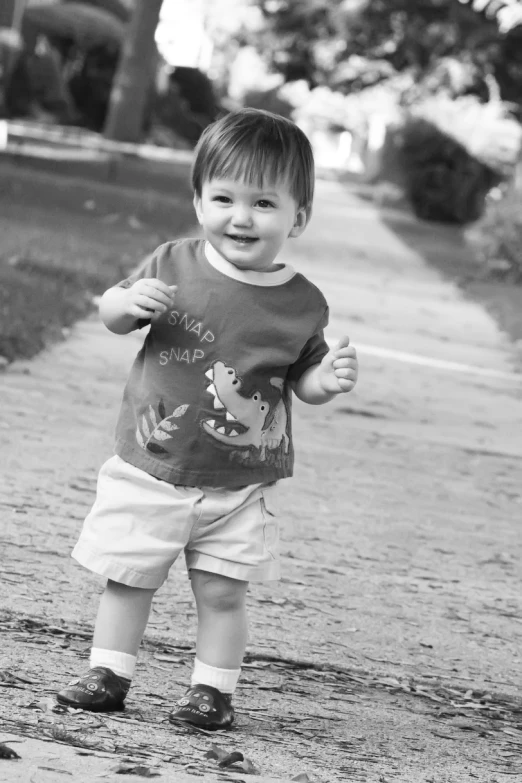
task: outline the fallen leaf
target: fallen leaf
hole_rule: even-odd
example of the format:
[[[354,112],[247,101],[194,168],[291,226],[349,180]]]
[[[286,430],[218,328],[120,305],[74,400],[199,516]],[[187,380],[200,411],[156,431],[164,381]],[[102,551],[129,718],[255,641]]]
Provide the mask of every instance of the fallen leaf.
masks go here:
[[[52,738],[58,741],[68,743],[75,744],[76,739],[73,735],[70,730],[67,730],[63,724],[58,724],[50,727],[50,731],[49,732]],[[81,730],[81,729],[76,728],[76,731]]]
[[[260,774],[260,770],[253,764],[251,760],[245,757],[243,761],[238,763],[233,766],[237,767],[247,774],[258,775]]]
[[[312,783],[311,778],[309,777],[307,773],[299,773],[299,774],[291,778],[291,780],[296,782],[297,783]]]
[[[57,768],[48,766],[44,766],[40,765],[36,768],[39,770],[43,770],[48,771],[57,772],[61,774],[65,774],[71,776],[74,774],[70,772],[61,768]]]
[[[247,774],[258,775],[260,773],[251,760],[245,757],[241,751],[226,752],[218,746],[213,743],[205,754],[205,758],[214,759],[218,761],[219,768],[228,768],[232,771],[239,770]]]
[[[155,777],[159,777],[160,773],[145,765],[128,763],[124,762],[119,762],[116,766],[111,768],[111,772],[118,774],[134,775],[148,778]]]
[[[33,709],[37,709],[43,712],[53,712],[59,714],[63,714],[67,712],[67,708],[63,706],[58,704],[54,698],[49,696],[44,699],[34,701],[28,704],[27,707]]]
[[[218,765],[222,768],[229,768],[231,771],[240,770],[246,774],[259,775],[260,771],[255,766],[250,759],[244,757],[242,753],[237,751],[232,753]]]
[[[203,757],[211,759],[215,759],[220,762],[227,757],[228,753],[224,751],[218,746],[214,743],[212,743],[209,749]]]
[[[154,659],[161,661],[176,664],[180,664],[184,663],[184,659],[180,657],[177,657],[164,654],[154,654]]]
[[[20,759],[21,757],[13,750],[9,747],[3,743],[0,743],[0,759]]]
[[[34,684],[33,680],[29,680],[13,673],[6,669],[2,669],[0,672],[0,682],[9,684],[19,682],[29,684]]]
[[[282,606],[289,602],[288,601],[288,600],[284,598],[279,598],[275,597],[273,598],[267,597],[269,598],[257,598],[258,603],[269,603]]]
[[[219,766],[225,768],[237,763],[238,762],[244,762],[244,757],[242,753],[238,751],[233,751],[228,754],[219,762]]]
[[[273,664],[272,663],[271,661],[256,661],[252,662],[246,662],[248,663],[243,662],[242,667],[243,668],[255,668],[260,669],[269,667]]]
[[[464,717],[457,717],[451,720],[451,725],[462,730],[482,732],[487,728],[480,724],[474,722]]]

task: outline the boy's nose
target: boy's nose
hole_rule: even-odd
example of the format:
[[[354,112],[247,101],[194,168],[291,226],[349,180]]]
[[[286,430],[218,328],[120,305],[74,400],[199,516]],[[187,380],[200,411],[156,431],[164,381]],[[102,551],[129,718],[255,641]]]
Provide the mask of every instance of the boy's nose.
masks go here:
[[[250,210],[246,207],[238,205],[234,211],[232,217],[232,222],[234,226],[248,226],[252,225],[252,218]]]

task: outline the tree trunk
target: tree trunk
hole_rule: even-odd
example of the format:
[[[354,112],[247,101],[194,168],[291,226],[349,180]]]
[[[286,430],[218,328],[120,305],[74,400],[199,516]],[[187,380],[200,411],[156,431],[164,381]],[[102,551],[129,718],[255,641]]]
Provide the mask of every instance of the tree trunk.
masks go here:
[[[157,54],[154,37],[163,0],[138,0],[129,25],[126,41],[123,46],[117,71],[114,80],[104,132],[105,138],[127,142],[140,142],[143,129],[144,117],[153,77]]]
[[[21,21],[26,2],[26,0],[1,0],[0,5],[0,27],[12,28],[18,30],[20,29]]]

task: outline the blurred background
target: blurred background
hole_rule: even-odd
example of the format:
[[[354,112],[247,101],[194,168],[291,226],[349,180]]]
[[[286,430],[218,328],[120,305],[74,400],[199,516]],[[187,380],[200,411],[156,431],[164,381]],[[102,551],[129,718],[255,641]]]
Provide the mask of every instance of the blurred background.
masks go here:
[[[320,176],[351,184],[375,203],[410,210],[418,219],[472,229],[468,237],[484,274],[517,287],[522,280],[522,163],[522,2],[514,0],[127,0],[0,0],[0,161],[47,160],[46,167],[61,173],[89,173],[105,164],[110,180],[126,156],[119,184],[131,184],[131,158],[148,162],[147,177],[164,178],[163,190],[182,193],[181,179],[168,179],[175,163],[189,165],[191,153],[203,129],[222,114],[244,105],[262,108],[290,117],[304,129],[313,143]],[[36,255],[32,246],[20,245],[11,218],[4,226],[3,256]],[[53,245],[52,256],[65,254]],[[4,169],[3,180],[6,193],[8,178]]]
[[[512,177],[519,156],[522,113],[522,4],[515,0],[211,0],[2,0],[0,7],[0,117],[34,124],[85,129],[115,140],[146,143],[176,149],[192,149],[204,127],[225,112],[242,105],[263,108],[291,117],[303,127],[314,143],[319,167],[356,174],[368,181],[383,180],[398,197],[406,193],[419,217],[464,223],[477,219],[483,212],[488,193]]]

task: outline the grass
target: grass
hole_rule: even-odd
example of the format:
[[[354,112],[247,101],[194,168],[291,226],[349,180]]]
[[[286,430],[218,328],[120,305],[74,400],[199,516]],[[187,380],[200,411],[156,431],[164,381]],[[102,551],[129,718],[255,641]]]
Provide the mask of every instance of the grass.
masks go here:
[[[15,186],[3,188],[0,194],[0,355],[10,362],[18,358],[30,358],[51,342],[61,339],[69,326],[94,310],[93,297],[126,276],[139,261],[161,243],[191,229],[194,223],[193,208],[187,192],[180,188],[179,197],[172,200],[173,209],[165,209],[170,200],[162,197],[162,209],[154,210],[154,204],[141,204],[139,199],[128,197],[114,189],[93,196],[92,184],[74,185],[59,179],[32,175],[25,180],[17,178]]]
[[[62,338],[65,330],[94,309],[92,297],[124,277],[147,254],[162,242],[184,233],[193,234],[194,217],[189,188],[181,181],[175,194],[147,199],[119,188],[98,188],[94,196],[90,182],[80,183],[31,172],[24,178],[18,171],[12,182],[2,169],[0,197],[0,355],[9,361],[19,358],[31,358],[51,342]],[[457,263],[455,239],[450,254],[441,243],[442,256],[429,260],[444,273],[456,278],[470,297],[484,306],[513,340],[522,342],[522,291],[520,262],[522,198],[520,194],[507,200],[491,203],[483,219],[465,231],[477,262]],[[469,257],[465,242],[459,255]],[[434,224],[433,231],[441,229]]]
[[[102,275],[88,277],[75,270],[50,268],[24,259],[12,266],[2,265],[0,291],[0,355],[9,361],[23,357],[30,357],[42,349],[49,342],[60,338],[64,333],[64,327],[69,327],[79,318],[88,314],[93,308],[92,300],[94,294],[107,287],[114,281],[110,276],[105,277],[107,285],[102,285]]]

